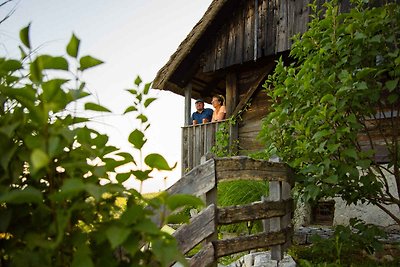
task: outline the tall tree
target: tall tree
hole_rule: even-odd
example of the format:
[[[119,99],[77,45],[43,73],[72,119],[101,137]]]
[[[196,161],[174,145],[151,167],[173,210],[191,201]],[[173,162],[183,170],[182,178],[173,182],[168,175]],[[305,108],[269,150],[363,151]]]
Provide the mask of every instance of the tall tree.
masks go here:
[[[308,31],[301,36],[296,36],[290,55],[292,62],[289,66],[280,59],[273,75],[270,76],[265,86],[272,101],[272,112],[267,115],[260,136],[266,142],[266,152],[268,156],[277,155],[295,169],[300,187],[306,200],[328,197],[341,196],[348,204],[369,203],[377,206],[389,215],[400,226],[400,144],[400,89],[399,85],[400,69],[399,37],[400,33],[400,5],[392,3],[377,7],[372,7],[363,1],[354,1],[354,7],[349,13],[338,13],[339,7],[336,1],[325,3],[323,14],[314,7],[314,15]]]

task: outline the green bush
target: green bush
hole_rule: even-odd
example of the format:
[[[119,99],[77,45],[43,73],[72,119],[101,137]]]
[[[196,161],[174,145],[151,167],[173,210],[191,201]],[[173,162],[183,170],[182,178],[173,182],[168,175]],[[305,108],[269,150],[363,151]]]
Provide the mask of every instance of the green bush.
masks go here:
[[[297,182],[306,201],[318,199],[322,197],[341,197],[347,204],[368,203],[378,207],[400,225],[399,209],[400,203],[398,192],[400,185],[399,107],[400,103],[400,49],[398,39],[400,32],[400,5],[396,3],[385,4],[379,7],[373,7],[363,0],[354,0],[354,6],[349,13],[339,13],[341,1],[326,1],[323,9],[317,12],[316,4],[311,6],[315,13],[307,31],[302,35],[296,36],[290,52],[290,64],[280,59],[273,74],[269,78],[265,85],[272,102],[272,111],[265,118],[260,136],[266,145],[266,157],[278,156],[295,170]],[[379,152],[387,149],[387,154],[384,163]]]
[[[129,135],[129,142],[141,157],[137,158],[108,144],[108,137],[85,125],[90,119],[76,116],[70,110],[82,102],[85,109],[94,112],[111,113],[108,109],[96,103],[81,101],[87,95],[85,83],[79,79],[84,71],[103,63],[90,55],[79,56],[80,41],[74,34],[66,48],[67,56],[40,55],[32,53],[28,27],[21,30],[21,59],[0,58],[0,259],[0,266],[166,266],[173,261],[186,261],[177,249],[176,240],[170,235],[162,231],[151,219],[155,212],[160,213],[163,223],[169,222],[164,213],[156,211],[162,206],[172,210],[186,205],[195,205],[199,200],[188,196],[172,196],[162,193],[148,200],[134,189],[127,189],[122,185],[129,177],[143,181],[150,178],[153,170],[168,170],[172,169],[161,155],[153,153],[143,156],[142,149],[146,142],[145,132],[150,125],[144,111],[155,99],[148,96],[150,84],[143,84],[140,78],[136,78],[133,89],[126,90],[133,96],[132,104],[124,113],[134,114],[140,126]],[[116,168],[129,163],[135,167],[125,173],[116,173]],[[110,174],[115,174],[115,179],[110,178]]]
[[[339,225],[334,228],[334,232],[332,236],[328,238],[324,238],[317,235],[311,237],[312,245],[307,248],[292,248],[290,253],[300,264],[300,266],[359,266],[356,264],[362,264],[362,266],[376,266],[376,263],[372,260],[366,258],[363,253],[366,253],[370,255],[383,250],[383,244],[378,240],[381,238],[385,238],[386,234],[383,230],[373,225],[367,225],[362,221],[354,218],[350,220],[350,226],[345,226]]]

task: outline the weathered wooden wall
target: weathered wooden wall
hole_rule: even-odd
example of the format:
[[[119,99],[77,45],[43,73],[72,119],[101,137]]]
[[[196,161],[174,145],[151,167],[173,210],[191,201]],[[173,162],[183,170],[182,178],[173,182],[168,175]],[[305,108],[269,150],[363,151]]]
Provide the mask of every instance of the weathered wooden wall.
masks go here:
[[[239,120],[239,142],[240,154],[246,154],[250,153],[255,152],[263,148],[263,146],[257,138],[257,136],[261,129],[262,119],[268,114],[268,110],[270,106],[269,99],[266,93],[262,88],[258,88],[258,89],[252,97],[250,105],[247,110],[243,113],[241,122]]]
[[[218,29],[212,36],[209,47],[202,53],[203,71],[205,72],[214,71],[235,65],[257,60],[263,57],[277,54],[284,51],[290,50],[293,36],[298,33],[302,33],[307,30],[311,9],[309,5],[314,0],[237,0],[231,18]],[[348,11],[350,7],[350,0],[341,0],[341,11]],[[316,0],[317,8],[322,8],[323,3],[328,0]]]
[[[213,36],[210,47],[203,54],[203,72],[213,71],[234,65],[256,60],[263,57],[276,54],[290,49],[291,42],[291,38],[294,34],[302,32],[306,30],[309,19],[309,9],[308,5],[311,0],[254,0],[252,1],[244,0],[242,1],[237,1],[237,7],[232,15],[232,18],[225,24]]]

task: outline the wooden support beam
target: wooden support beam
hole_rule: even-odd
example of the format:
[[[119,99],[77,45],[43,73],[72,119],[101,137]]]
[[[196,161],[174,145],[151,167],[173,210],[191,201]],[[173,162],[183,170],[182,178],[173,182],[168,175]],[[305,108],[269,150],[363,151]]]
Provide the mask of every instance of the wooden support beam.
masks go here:
[[[274,63],[273,61],[268,64],[259,72],[257,80],[251,85],[246,93],[241,99],[239,103],[234,110],[232,114],[234,116],[238,114],[240,110],[242,110],[250,99],[254,93],[257,89],[259,85],[265,78],[275,65],[275,61]]]
[[[235,109],[238,102],[238,96],[239,98],[237,82],[237,77],[236,73],[230,72],[226,75],[226,102],[227,118],[230,117]]]
[[[190,83],[189,82],[185,88],[185,112],[184,110],[185,117],[185,121],[184,119],[185,126],[190,125],[191,123],[191,102],[192,88],[192,84]]]

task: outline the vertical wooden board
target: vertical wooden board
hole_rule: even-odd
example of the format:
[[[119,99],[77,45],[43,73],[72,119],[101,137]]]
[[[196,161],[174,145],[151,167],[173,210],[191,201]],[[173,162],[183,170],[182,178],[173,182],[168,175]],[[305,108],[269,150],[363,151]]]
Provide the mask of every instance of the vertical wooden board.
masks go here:
[[[278,181],[270,181],[269,186],[269,194],[268,199],[271,201],[280,201],[282,198],[282,182]],[[273,232],[277,232],[281,230],[282,228],[282,221],[281,217],[276,217],[278,218],[273,218],[269,219],[269,231]],[[283,250],[281,245],[274,245],[276,246],[271,246],[271,259],[276,260],[281,260],[283,257]]]
[[[189,153],[188,152],[189,143],[188,142],[188,138],[189,128],[187,127],[182,127],[182,138],[181,157],[181,175],[183,176],[188,168],[189,167],[188,162]]]
[[[226,27],[223,27],[219,32],[217,35],[218,36],[217,43],[216,57],[215,68],[217,70],[225,67],[225,62],[226,46],[228,37],[226,29]]]
[[[235,56],[235,62],[239,64],[243,63],[243,57],[244,51],[243,53],[244,41],[244,15],[245,13],[243,9],[243,4],[241,4],[239,10],[237,17],[237,21],[236,30],[235,28],[237,39],[236,37]]]
[[[214,146],[215,142],[215,123],[211,123],[207,125],[207,137],[205,141],[206,145],[206,154],[209,153],[211,153],[212,147]]]
[[[194,127],[189,127],[188,130],[188,149],[187,147],[188,153],[188,169],[191,170],[194,166],[193,152],[194,144]]]
[[[276,8],[277,2],[279,0],[270,0],[268,1],[267,2],[266,21],[265,34],[265,45],[266,55],[271,55],[275,53],[275,48],[276,30],[277,26],[276,15],[275,15],[277,7]]]
[[[228,72],[226,76],[226,108],[227,114],[226,112],[227,117],[231,116],[236,107],[236,106],[238,102],[238,91],[237,80],[237,76],[235,72]]]
[[[254,5],[253,1],[247,1],[247,5],[245,6],[244,27],[244,61],[251,61],[253,60],[254,50],[254,19]]]
[[[201,126],[198,126],[194,127],[194,138],[193,155],[194,161],[193,159],[194,165],[195,166],[201,165],[200,164],[201,156]]]
[[[235,29],[236,24],[233,20],[229,25],[228,30],[229,31],[228,38],[227,50],[226,59],[227,66],[230,66],[236,63],[235,59],[236,41],[237,43],[236,31],[235,33],[236,27]],[[234,20],[238,20],[237,11],[234,17]]]
[[[267,14],[268,0],[259,0],[258,13],[258,20],[259,22],[257,32],[257,43],[258,41],[257,47],[258,51],[257,52],[257,57],[259,58],[265,56],[265,52],[266,46],[265,48],[266,42],[266,26]]]
[[[291,1],[289,0],[280,0],[279,2],[277,18],[278,18],[277,36],[276,41],[276,47],[275,52],[277,53],[282,52],[289,49],[288,42],[288,31],[287,33],[288,25],[288,1]]]
[[[227,64],[228,52],[228,47],[229,33],[229,29],[228,25],[225,25],[224,28],[224,37],[222,40],[221,46],[222,46],[220,63],[221,67],[220,67],[221,69],[226,68]]]
[[[208,127],[209,129],[208,124],[204,124],[203,131],[203,142],[202,146],[203,151],[203,155],[204,157],[207,153],[207,141],[209,132]]]

